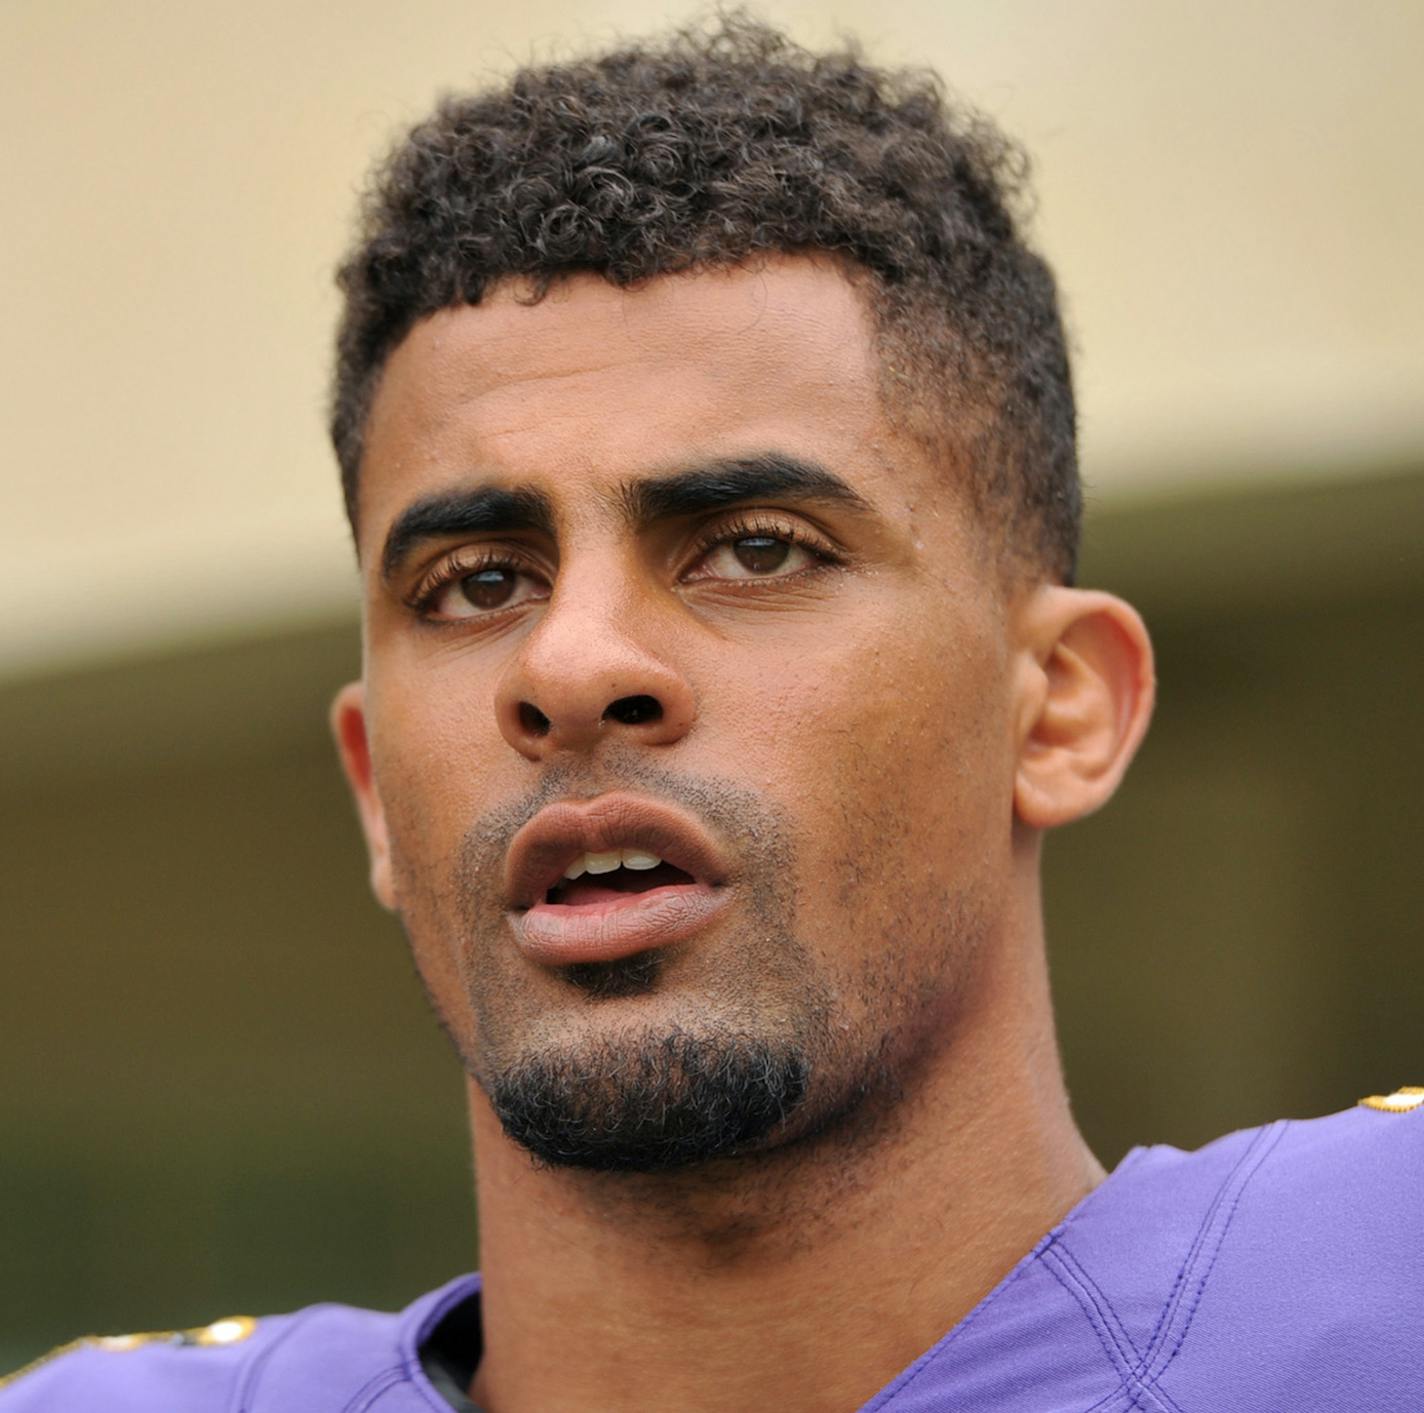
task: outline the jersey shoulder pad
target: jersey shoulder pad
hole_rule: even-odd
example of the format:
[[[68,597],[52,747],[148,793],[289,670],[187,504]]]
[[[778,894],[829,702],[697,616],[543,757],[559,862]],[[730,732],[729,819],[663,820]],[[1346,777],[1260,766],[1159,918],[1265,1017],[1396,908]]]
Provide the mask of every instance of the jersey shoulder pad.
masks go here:
[[[52,1413],[57,1409],[102,1408],[108,1413],[152,1413],[155,1409],[182,1408],[188,1413],[224,1413],[239,1373],[256,1344],[269,1339],[283,1318],[262,1321],[235,1315],[195,1329],[79,1338],[0,1380],[0,1413]]]

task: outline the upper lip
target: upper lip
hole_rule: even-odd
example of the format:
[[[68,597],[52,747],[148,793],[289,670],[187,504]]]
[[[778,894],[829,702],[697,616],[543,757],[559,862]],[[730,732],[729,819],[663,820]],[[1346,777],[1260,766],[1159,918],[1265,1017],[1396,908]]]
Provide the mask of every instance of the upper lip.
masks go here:
[[[661,801],[619,792],[579,801],[560,801],[544,808],[516,832],[507,854],[504,875],[504,893],[510,907],[527,908],[543,900],[548,891],[559,883],[570,864],[584,853],[626,848],[648,851],[692,876],[697,882],[717,886],[726,880],[727,869],[719,849],[699,821],[679,807]]]

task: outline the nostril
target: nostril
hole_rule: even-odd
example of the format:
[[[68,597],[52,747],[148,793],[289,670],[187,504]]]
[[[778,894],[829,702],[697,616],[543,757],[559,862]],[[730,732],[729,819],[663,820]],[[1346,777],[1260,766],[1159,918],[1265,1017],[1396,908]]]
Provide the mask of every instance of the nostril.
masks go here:
[[[521,727],[530,735],[541,737],[548,734],[550,727],[550,720],[536,707],[528,702],[520,702],[518,711]]]
[[[605,719],[611,719],[622,724],[638,724],[660,720],[663,715],[663,708],[656,698],[648,695],[637,695],[619,699],[610,704],[604,712]]]

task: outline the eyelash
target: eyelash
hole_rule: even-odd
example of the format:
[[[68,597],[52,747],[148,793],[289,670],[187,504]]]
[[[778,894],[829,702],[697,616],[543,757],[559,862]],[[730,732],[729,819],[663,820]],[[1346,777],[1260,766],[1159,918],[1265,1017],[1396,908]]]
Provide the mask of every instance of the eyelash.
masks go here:
[[[530,572],[526,566],[503,551],[462,549],[445,558],[423,576],[406,600],[407,607],[418,612],[428,612],[434,600],[449,585],[461,579],[492,569],[507,570],[511,572]]]
[[[769,575],[767,579],[797,578],[841,561],[824,540],[802,527],[754,513],[719,523],[700,533],[693,542],[691,554],[694,565],[713,550],[741,539],[763,536],[786,541],[805,550],[819,561],[815,566],[782,575]],[[503,550],[466,548],[455,552],[424,575],[406,600],[407,606],[415,612],[428,615],[435,600],[448,585],[461,579],[492,569],[505,570],[515,573],[533,573],[527,563]],[[754,584],[765,580],[729,580],[722,581],[730,585]],[[493,617],[499,610],[492,610],[488,616]]]
[[[826,541],[802,527],[750,511],[728,521],[722,521],[700,533],[693,544],[694,564],[714,549],[745,538],[766,537],[782,540],[805,550],[819,561],[817,569],[840,561]],[[812,570],[802,570],[770,578],[792,578]],[[731,582],[757,582],[753,581],[726,581]]]

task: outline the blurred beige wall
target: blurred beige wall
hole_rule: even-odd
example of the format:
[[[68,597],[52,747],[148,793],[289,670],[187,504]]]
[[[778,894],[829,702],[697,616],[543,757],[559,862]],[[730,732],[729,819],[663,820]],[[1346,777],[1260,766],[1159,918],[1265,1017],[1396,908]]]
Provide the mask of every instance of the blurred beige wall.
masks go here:
[[[0,677],[245,628],[315,621],[350,603],[354,588],[323,424],[325,377],[336,303],[329,281],[368,161],[443,88],[464,87],[515,62],[658,27],[693,10],[638,0],[540,0],[520,7],[418,0],[403,4],[13,0],[0,7],[0,179],[7,198],[0,245],[5,335],[0,353],[5,459],[0,481]],[[836,0],[826,5],[767,4],[760,11],[813,43],[852,30],[882,59],[925,61],[1027,144],[1037,161],[1038,241],[1058,270],[1077,347],[1086,473],[1105,497],[1231,475],[1304,476],[1416,459],[1424,448],[1424,284],[1417,267],[1424,240],[1423,5],[1406,0],[1039,4],[1026,0]]]

